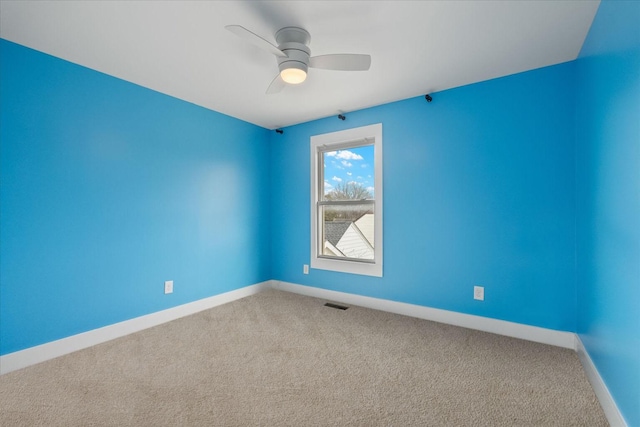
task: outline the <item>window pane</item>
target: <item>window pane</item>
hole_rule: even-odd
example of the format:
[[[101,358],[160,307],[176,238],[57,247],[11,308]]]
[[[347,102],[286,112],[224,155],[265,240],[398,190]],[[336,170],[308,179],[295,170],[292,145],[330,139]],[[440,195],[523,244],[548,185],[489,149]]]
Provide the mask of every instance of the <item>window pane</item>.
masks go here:
[[[325,256],[342,257],[366,260],[374,260],[374,206],[370,204],[339,206],[321,206],[320,210],[323,221],[322,226],[321,253]]]
[[[324,185],[323,200],[354,200],[373,199],[375,193],[374,166],[374,145],[367,145],[358,147],[332,151],[322,152]]]

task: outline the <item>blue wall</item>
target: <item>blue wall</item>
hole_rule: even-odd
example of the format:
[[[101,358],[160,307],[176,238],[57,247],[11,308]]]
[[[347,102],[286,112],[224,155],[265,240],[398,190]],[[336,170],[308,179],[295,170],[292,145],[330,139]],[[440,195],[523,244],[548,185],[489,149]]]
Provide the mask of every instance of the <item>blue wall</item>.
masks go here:
[[[575,331],[574,184],[574,63],[569,63],[437,93],[432,104],[420,97],[347,114],[345,122],[333,117],[286,128],[283,135],[271,134],[273,278],[305,285],[473,314],[565,331]],[[312,269],[309,275],[303,275],[303,264],[310,263],[310,136],[379,122],[383,123],[384,179],[384,278],[374,278]],[[473,301],[473,285],[485,285],[485,302]]]
[[[577,247],[578,332],[589,354],[630,426],[640,426],[640,287],[640,2],[616,2],[604,1],[600,7],[576,65],[577,69],[577,112],[576,155]]]
[[[267,130],[2,40],[0,44],[1,135],[1,189],[0,352],[4,354],[270,279],[267,185],[269,181]],[[163,280],[175,280],[175,294],[163,295]]]

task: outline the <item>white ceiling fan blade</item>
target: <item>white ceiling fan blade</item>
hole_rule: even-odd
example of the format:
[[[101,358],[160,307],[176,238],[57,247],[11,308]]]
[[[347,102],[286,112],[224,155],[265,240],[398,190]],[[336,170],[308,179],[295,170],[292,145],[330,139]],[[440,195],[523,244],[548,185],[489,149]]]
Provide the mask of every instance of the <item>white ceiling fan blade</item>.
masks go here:
[[[273,80],[267,89],[266,94],[272,94],[280,92],[286,85],[286,83],[282,79],[279,73]]]
[[[326,55],[323,55],[312,57],[310,59],[309,67],[322,69],[346,71],[365,71],[370,68],[371,60],[371,56],[363,54],[330,54]]]
[[[224,27],[231,32],[242,38],[247,41],[265,50],[266,50],[279,57],[286,57],[288,56],[271,43],[258,35],[239,25],[228,25]]]

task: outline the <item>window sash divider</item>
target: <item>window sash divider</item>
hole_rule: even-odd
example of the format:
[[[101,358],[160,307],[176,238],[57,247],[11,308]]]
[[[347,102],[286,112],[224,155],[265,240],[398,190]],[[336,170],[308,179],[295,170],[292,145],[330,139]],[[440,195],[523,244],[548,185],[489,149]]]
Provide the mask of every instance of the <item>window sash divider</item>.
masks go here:
[[[361,200],[347,200],[325,201],[318,201],[318,206],[347,206],[368,205],[374,205],[376,200],[364,199]]]

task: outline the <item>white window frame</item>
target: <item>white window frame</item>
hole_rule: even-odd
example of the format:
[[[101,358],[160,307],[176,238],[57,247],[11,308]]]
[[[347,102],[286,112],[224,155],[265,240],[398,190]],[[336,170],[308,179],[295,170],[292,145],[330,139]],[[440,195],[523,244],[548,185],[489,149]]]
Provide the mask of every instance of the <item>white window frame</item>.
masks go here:
[[[382,123],[314,136],[310,139],[311,200],[311,268],[363,275],[382,277],[383,273],[383,222],[382,133]],[[319,218],[319,202],[324,190],[324,180],[321,180],[320,162],[322,153],[333,147],[337,150],[362,145],[364,140],[373,142],[374,150],[374,203],[374,260],[365,262],[321,257],[319,244],[322,240],[321,233],[321,218]]]

